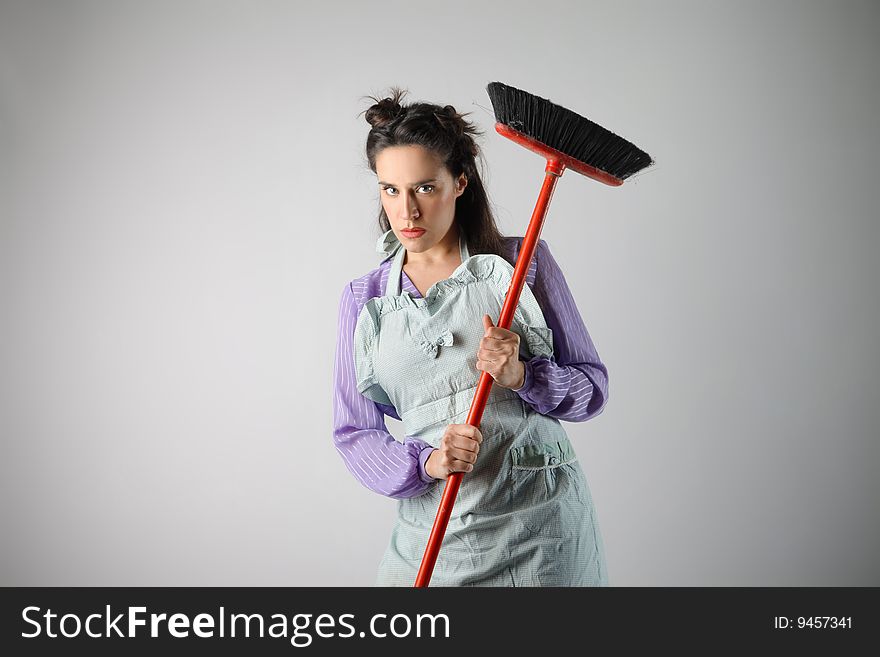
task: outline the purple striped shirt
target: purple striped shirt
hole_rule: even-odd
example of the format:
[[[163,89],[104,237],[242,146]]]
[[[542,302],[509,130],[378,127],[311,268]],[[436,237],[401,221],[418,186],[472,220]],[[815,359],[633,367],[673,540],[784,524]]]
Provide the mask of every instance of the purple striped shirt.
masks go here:
[[[405,498],[420,495],[436,481],[425,472],[425,462],[434,448],[424,441],[406,436],[402,444],[388,432],[383,415],[400,420],[395,408],[372,401],[357,392],[353,352],[353,335],[359,312],[369,299],[384,294],[391,261],[387,258],[376,269],[344,286],[339,308],[338,337],[334,369],[333,440],[347,467],[364,486],[383,495],[394,498]],[[563,275],[544,240],[541,239],[526,280],[542,310],[553,337],[553,359],[541,356],[525,361],[525,383],[516,393],[537,412],[566,421],[582,422],[599,414],[608,399],[608,373],[598,355]],[[505,244],[515,261],[522,237],[505,237]],[[403,271],[401,289],[420,299],[421,294]]]

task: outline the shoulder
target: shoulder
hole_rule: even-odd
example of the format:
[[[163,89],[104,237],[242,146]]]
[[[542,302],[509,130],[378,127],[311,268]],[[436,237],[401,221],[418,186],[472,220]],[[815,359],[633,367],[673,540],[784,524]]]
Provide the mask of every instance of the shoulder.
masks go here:
[[[358,314],[369,299],[382,296],[384,286],[386,282],[390,265],[390,260],[385,260],[378,266],[367,273],[347,283],[342,291],[343,300],[354,306],[354,309]]]
[[[524,236],[505,236],[503,239],[504,246],[513,259],[518,255]],[[538,258],[543,255],[549,256],[550,253],[548,243],[543,239],[539,239],[539,241],[536,256]]]
[[[534,286],[537,276],[543,271],[555,264],[548,245],[545,240],[539,239],[535,255],[532,261],[525,281],[531,286]],[[503,241],[512,262],[516,262],[524,236],[504,236]]]

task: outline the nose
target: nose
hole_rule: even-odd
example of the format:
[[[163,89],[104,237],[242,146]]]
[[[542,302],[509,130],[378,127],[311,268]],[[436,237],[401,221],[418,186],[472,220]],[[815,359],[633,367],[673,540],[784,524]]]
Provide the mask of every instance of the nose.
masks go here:
[[[408,194],[403,196],[400,206],[401,210],[401,219],[406,220],[413,218],[417,218],[420,216],[420,212],[416,204],[415,199]]]

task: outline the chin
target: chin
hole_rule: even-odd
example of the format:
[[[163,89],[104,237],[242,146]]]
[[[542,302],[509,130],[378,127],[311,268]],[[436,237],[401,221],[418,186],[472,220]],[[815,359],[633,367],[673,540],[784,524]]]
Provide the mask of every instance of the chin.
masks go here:
[[[417,245],[408,246],[406,247],[408,252],[415,253],[421,253],[430,250],[436,244],[415,244]]]

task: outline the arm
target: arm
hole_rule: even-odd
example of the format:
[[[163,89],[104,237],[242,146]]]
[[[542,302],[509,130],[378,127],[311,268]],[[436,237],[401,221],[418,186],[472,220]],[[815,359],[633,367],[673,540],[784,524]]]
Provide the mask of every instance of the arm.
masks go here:
[[[335,446],[350,471],[364,486],[383,495],[398,499],[417,496],[423,493],[436,481],[425,472],[424,463],[434,448],[424,441],[407,437],[402,445],[387,431],[382,410],[394,411],[391,407],[381,406],[357,392],[353,356],[353,334],[357,319],[357,306],[349,284],[345,286],[340,303],[338,325],[339,329],[334,367],[333,438]]]
[[[578,422],[585,421],[599,414],[607,402],[608,392],[608,372],[599,357],[563,275],[545,242],[540,239],[535,258],[535,275],[532,290],[553,333],[554,360],[539,356],[524,362],[525,370],[524,384],[516,393],[538,412],[563,420]]]

